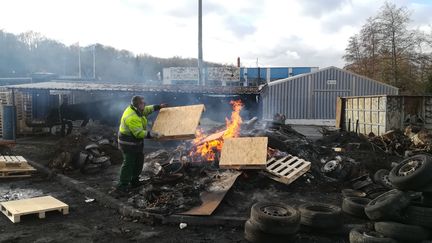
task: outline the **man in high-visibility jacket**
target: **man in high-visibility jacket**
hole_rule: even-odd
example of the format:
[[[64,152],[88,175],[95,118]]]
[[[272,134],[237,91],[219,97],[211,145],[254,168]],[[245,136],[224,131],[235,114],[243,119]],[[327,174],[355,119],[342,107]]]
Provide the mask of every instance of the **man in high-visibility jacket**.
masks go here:
[[[144,148],[143,138],[159,138],[161,135],[155,132],[147,130],[147,116],[151,114],[151,113],[167,106],[166,104],[156,105],[148,105],[147,107],[143,97],[139,96],[134,96],[131,101],[131,105],[125,109],[121,118],[118,134],[118,143],[123,155],[123,163],[121,169],[119,182],[114,192],[121,194],[127,193],[128,189],[137,187],[141,185],[139,178],[143,168],[144,158],[143,150]]]

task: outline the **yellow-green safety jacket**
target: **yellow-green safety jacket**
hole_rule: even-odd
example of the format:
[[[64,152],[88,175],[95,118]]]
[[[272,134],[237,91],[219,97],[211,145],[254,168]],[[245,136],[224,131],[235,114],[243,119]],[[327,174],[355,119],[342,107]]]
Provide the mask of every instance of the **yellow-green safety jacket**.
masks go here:
[[[153,105],[145,106],[144,111],[141,113],[134,107],[131,105],[125,109],[121,118],[120,125],[118,133],[118,143],[120,149],[126,152],[142,152],[143,146],[143,140],[145,137],[149,137],[149,133],[146,128],[148,123],[147,116],[156,110],[161,108],[157,105]]]

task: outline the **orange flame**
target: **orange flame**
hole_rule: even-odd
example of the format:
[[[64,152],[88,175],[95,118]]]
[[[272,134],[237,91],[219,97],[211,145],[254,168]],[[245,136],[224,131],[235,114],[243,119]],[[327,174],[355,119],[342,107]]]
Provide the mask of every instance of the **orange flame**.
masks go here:
[[[226,130],[221,130],[209,135],[204,134],[203,130],[196,130],[196,138],[191,143],[195,146],[190,153],[191,158],[200,158],[201,160],[214,161],[217,153],[221,151],[224,141],[227,138],[238,137],[239,135],[242,122],[242,119],[240,115],[240,112],[243,107],[241,100],[230,101],[231,106],[232,104],[233,111],[231,115],[231,119],[226,118]],[[214,137],[214,139],[210,138]]]

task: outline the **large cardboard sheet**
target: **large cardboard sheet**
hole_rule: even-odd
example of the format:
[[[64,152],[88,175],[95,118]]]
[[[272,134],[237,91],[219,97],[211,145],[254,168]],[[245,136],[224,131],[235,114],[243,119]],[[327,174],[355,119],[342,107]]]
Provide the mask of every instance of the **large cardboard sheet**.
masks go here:
[[[220,168],[235,169],[266,169],[268,137],[244,137],[242,138],[235,138],[225,139],[221,154],[219,165]]]
[[[211,183],[208,187],[207,191],[202,192],[200,196],[201,198],[202,204],[187,211],[180,214],[187,215],[211,215],[221,202],[238,177],[242,173],[237,171],[227,171],[218,175],[216,180]]]
[[[164,108],[160,110],[158,115],[154,123],[152,130],[162,135],[161,139],[167,140],[170,139],[174,140],[177,139],[191,139],[195,138],[195,134],[203,111],[204,111],[204,104],[199,104],[201,105],[196,105],[176,107]]]

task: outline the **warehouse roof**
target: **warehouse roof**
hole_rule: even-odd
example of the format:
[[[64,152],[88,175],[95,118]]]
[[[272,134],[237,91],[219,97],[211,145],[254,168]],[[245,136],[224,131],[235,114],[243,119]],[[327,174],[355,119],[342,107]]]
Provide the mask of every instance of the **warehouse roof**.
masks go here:
[[[187,85],[154,85],[132,84],[122,84],[79,82],[72,82],[50,81],[52,82],[33,83],[3,86],[11,89],[30,90],[59,90],[82,91],[110,91],[133,92],[162,92],[185,93],[196,93],[219,94],[259,94],[259,87],[254,86],[249,87],[237,86],[209,86]]]
[[[301,78],[306,76],[310,76],[314,75],[318,73],[323,73],[328,70],[333,70],[331,69],[338,71],[353,75],[361,79],[367,80],[376,83],[380,85],[386,86],[393,89],[398,90],[398,88],[388,84],[372,79],[368,77],[357,74],[348,70],[339,68],[332,66],[329,67],[320,69],[313,72],[302,74],[296,75],[292,77],[287,78],[273,81],[268,84],[270,86],[276,85],[282,83],[287,82]]]

